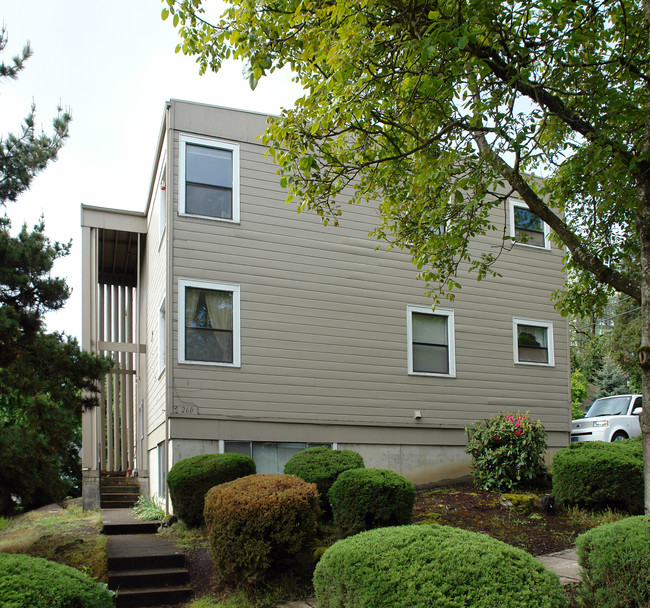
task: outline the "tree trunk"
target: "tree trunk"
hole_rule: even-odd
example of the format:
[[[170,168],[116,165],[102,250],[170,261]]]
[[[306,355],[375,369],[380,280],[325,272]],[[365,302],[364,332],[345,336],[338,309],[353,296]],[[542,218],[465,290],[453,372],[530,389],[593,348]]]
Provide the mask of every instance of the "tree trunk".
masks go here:
[[[645,513],[650,515],[650,176],[645,176],[646,186],[639,189],[644,190],[642,197],[642,208],[639,215],[642,278],[641,282],[642,296],[641,345],[639,352],[639,359],[642,375],[643,412],[640,420],[642,432],[644,469],[644,497]]]
[[[650,514],[650,173],[647,168],[650,155],[650,84],[646,88],[646,120],[642,150],[642,163],[646,168],[637,178],[637,191],[639,195],[639,203],[637,221],[639,231],[640,249],[642,309],[641,320],[641,346],[639,352],[639,360],[642,376],[643,412],[640,419],[642,433],[644,472],[644,508],[646,514]],[[643,5],[646,21],[646,26],[650,26],[650,0],[643,0]]]
[[[11,492],[9,486],[0,483],[0,515],[12,515],[14,507],[14,503],[11,496]]]

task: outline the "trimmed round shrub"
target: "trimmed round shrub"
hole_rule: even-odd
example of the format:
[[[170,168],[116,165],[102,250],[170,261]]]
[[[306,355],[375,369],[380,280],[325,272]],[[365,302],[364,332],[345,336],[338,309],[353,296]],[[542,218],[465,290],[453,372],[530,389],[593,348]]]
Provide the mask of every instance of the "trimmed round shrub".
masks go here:
[[[273,566],[283,570],[290,568],[300,560],[309,559],[316,534],[318,518],[320,514],[319,499],[316,486],[294,476],[287,475],[262,474],[248,476],[211,488],[205,499],[205,518],[213,562],[224,579],[231,583],[255,583],[267,576]]]
[[[203,511],[206,493],[213,487],[257,472],[252,458],[239,454],[227,453],[225,454],[204,454],[181,460],[172,467],[167,476],[167,481],[174,512],[188,527],[200,527],[204,525]]]
[[[397,473],[382,469],[353,469],[341,473],[328,492],[328,498],[331,504],[334,521],[338,528],[341,537],[349,536],[365,530],[380,527],[410,524],[415,500],[415,489],[411,482]]]
[[[315,569],[314,584],[318,608],[432,608],[564,608],[566,602],[558,576],[545,568],[529,554],[485,535],[447,526],[412,525],[371,530],[337,542],[325,552]]]
[[[326,517],[331,513],[330,506],[327,499],[328,492],[332,485],[343,471],[365,467],[363,459],[358,453],[351,450],[333,450],[327,446],[318,446],[303,450],[290,458],[284,468],[284,474],[294,475],[310,483],[315,483],[321,498],[321,506]]]
[[[71,567],[28,555],[0,553],[0,607],[9,608],[114,608],[113,595],[103,584],[99,584],[85,574]]]
[[[563,507],[576,506],[589,509],[600,509],[608,507],[621,510],[634,514],[643,513],[644,505],[643,459],[641,437],[609,443],[601,442],[576,442],[556,453],[553,459],[553,494],[558,505]]]
[[[496,492],[510,491],[533,484],[545,471],[544,457],[547,446],[547,433],[540,421],[531,421],[528,414],[500,412],[486,420],[478,421],[465,429],[468,440],[465,451],[472,456],[472,474],[475,485],[479,488]]]
[[[577,539],[576,546],[582,570],[582,578],[583,584],[580,591],[582,604],[585,608],[622,608],[650,606],[650,518],[644,515],[628,518],[600,526],[580,535]]]

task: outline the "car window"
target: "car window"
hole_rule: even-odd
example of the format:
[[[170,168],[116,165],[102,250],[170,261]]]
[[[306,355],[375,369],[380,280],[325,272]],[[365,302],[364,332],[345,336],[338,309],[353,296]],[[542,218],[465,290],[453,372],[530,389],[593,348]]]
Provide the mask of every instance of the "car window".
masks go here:
[[[615,397],[596,399],[586,414],[586,417],[593,417],[618,415],[626,413],[627,408],[630,401],[630,396],[620,396]]]
[[[637,409],[638,408],[642,408],[642,397],[637,397],[634,403],[633,411]]]

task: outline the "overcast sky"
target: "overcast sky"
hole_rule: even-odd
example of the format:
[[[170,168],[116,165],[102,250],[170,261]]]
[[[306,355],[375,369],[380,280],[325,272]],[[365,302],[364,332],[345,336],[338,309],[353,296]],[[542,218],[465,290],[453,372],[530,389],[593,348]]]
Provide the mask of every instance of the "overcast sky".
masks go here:
[[[43,213],[47,232],[52,239],[73,242],[71,255],[56,265],[55,274],[66,278],[74,292],[63,310],[47,316],[48,331],[63,331],[81,339],[81,255],[80,204],[84,204],[143,211],[165,101],[174,98],[271,113],[292,105],[301,92],[287,74],[276,74],[260,83],[255,91],[250,90],[239,63],[226,64],[218,76],[210,73],[200,77],[194,59],[173,53],[179,38],[170,21],[163,22],[160,16],[163,6],[160,0],[120,0],[109,2],[93,0],[0,0],[1,14],[9,36],[7,48],[0,59],[7,63],[29,39],[34,54],[17,80],[0,82],[0,135],[18,131],[33,99],[37,107],[37,123],[49,134],[58,103],[70,109],[73,116],[70,137],[55,162],[36,178],[28,192],[6,208],[16,231],[25,221],[31,227]]]

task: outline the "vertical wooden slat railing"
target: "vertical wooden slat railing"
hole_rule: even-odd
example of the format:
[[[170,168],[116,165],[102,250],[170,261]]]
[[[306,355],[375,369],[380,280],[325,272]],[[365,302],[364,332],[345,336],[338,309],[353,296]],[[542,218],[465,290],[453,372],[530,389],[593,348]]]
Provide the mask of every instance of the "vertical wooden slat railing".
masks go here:
[[[99,286],[98,311],[98,323],[99,351],[113,359],[115,367],[106,375],[102,397],[101,412],[102,461],[108,472],[124,471],[133,468],[135,459],[134,432],[135,428],[134,411],[135,370],[134,359],[137,348],[134,342],[135,334],[133,325],[136,290],[132,286],[104,284]]]

